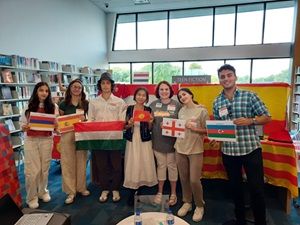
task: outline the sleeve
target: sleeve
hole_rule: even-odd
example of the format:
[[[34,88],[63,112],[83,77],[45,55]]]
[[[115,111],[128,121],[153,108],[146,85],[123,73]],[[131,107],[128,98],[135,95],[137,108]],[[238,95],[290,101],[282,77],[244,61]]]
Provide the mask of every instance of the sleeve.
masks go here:
[[[65,106],[65,101],[62,101],[59,105],[59,110],[65,111],[66,105]]]
[[[219,113],[218,112],[216,99],[213,103],[213,116],[215,120],[220,120]]]
[[[21,127],[28,124],[28,121],[26,116],[25,113],[27,109],[25,109],[21,116],[20,120],[19,121],[20,127]]]
[[[95,115],[94,110],[95,112],[94,107],[93,101],[90,101],[88,107],[89,108],[88,113],[88,121],[95,121]]]
[[[127,106],[125,102],[123,102],[125,101],[121,99],[121,101],[119,109],[119,120],[124,121],[125,121],[126,113]]]
[[[251,98],[251,103],[252,111],[253,111],[255,116],[260,116],[265,115],[270,116],[270,114],[267,108],[260,98],[254,93],[252,93]]]

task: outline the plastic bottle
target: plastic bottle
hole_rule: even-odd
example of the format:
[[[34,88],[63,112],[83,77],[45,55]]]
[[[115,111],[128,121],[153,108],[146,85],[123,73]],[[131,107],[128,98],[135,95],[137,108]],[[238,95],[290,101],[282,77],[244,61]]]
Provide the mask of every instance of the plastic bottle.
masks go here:
[[[142,225],[142,219],[140,210],[137,210],[134,217],[134,225]]]
[[[173,225],[174,223],[174,215],[172,213],[171,209],[169,209],[167,214],[166,219],[167,225]]]

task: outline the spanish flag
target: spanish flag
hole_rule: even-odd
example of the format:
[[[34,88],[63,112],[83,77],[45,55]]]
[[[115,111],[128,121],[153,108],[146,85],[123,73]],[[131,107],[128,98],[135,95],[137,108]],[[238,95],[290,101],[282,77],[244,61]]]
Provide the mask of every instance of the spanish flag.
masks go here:
[[[80,122],[81,118],[82,118],[83,114],[70,114],[68,115],[60,116],[57,118],[58,128],[58,129],[60,133],[64,133],[72,131],[74,131],[74,124],[78,122]]]

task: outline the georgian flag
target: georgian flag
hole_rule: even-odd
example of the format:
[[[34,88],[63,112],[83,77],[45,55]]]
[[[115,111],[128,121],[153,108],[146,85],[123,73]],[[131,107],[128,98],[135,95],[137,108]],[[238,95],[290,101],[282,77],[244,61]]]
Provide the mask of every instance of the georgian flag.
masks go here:
[[[168,118],[163,118],[162,131],[162,135],[167,136],[180,138],[184,138],[185,136],[185,125],[186,121],[184,120]]]

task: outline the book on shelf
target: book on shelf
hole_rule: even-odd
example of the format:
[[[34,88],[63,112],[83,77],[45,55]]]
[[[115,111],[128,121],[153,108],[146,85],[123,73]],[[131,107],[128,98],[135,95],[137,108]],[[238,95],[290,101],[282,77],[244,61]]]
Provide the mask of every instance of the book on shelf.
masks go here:
[[[8,103],[3,103],[2,106],[2,115],[5,116],[13,115],[13,112],[12,105]]]
[[[12,99],[12,95],[10,87],[4,86],[2,86],[1,89],[1,96],[2,94],[1,98],[4,99]]]
[[[12,120],[13,123],[16,130],[20,130],[21,128],[20,129],[20,124],[19,120]]]
[[[12,143],[13,146],[20,145],[24,144],[23,143],[22,137],[21,137],[18,135],[11,135],[11,139]]]
[[[13,76],[11,72],[11,70],[7,69],[5,69],[1,71],[2,79],[3,83],[13,83],[14,81]]]
[[[19,99],[19,95],[17,91],[15,90],[11,90],[12,98],[15,99]]]
[[[6,119],[8,120],[4,120],[4,122],[8,127],[10,131],[15,131],[16,129],[12,120],[10,119]]]

